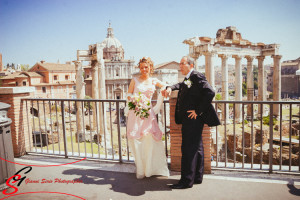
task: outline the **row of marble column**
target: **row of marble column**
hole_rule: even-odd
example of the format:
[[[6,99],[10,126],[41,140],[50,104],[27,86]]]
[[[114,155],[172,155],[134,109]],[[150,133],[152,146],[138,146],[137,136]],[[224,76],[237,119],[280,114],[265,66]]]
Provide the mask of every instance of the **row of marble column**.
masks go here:
[[[254,101],[254,84],[253,65],[253,61],[255,57],[258,61],[258,101],[266,101],[266,77],[265,73],[264,62],[265,56],[248,56],[232,55],[235,60],[235,101],[242,101],[242,85],[243,81],[241,60],[243,57],[247,59],[247,101]],[[273,55],[272,57],[274,62],[273,77],[273,101],[279,101],[281,97],[281,55]],[[228,81],[228,59],[231,55],[218,54],[218,57],[221,58],[222,64],[221,63],[222,75],[222,100],[227,101],[229,100]],[[216,53],[204,53],[205,59],[205,75],[208,81],[214,89],[215,87],[215,76],[214,63],[213,61]],[[235,111],[235,120],[240,123],[242,119],[242,104],[236,104]],[[229,122],[229,114],[226,115],[226,120],[225,117],[224,110],[226,109],[226,113],[229,113],[229,104],[225,107],[227,108],[223,108],[223,120]],[[279,105],[274,105],[274,115],[277,116],[279,115]],[[264,105],[261,111],[261,106],[258,106],[258,112],[259,116],[264,115]],[[252,109],[250,104],[247,107],[247,116],[251,116]]]
[[[91,65],[92,87],[92,99],[106,99],[105,84],[105,70],[103,61],[92,61]],[[100,134],[107,134],[106,119],[106,112],[102,109],[106,107],[100,103],[98,104],[92,106],[95,108],[93,114],[93,118],[92,131],[97,129]],[[76,72],[76,93],[77,99],[84,99],[85,95],[85,85],[83,75],[83,71],[82,62],[78,61],[74,61]],[[76,115],[77,119],[83,119],[81,102],[76,102],[77,108]],[[77,129],[78,134],[82,134],[85,130],[82,120],[77,120]],[[110,138],[106,138],[107,141]]]

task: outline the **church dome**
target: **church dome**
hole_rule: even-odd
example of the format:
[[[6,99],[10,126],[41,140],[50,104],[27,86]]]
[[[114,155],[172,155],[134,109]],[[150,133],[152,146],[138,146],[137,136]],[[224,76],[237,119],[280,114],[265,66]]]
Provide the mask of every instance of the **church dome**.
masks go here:
[[[115,59],[117,60],[124,59],[124,51],[122,45],[118,39],[114,37],[113,28],[112,29],[110,22],[107,31],[107,36],[101,44],[104,46],[103,53],[105,54],[103,55],[104,59],[111,59],[111,60]]]

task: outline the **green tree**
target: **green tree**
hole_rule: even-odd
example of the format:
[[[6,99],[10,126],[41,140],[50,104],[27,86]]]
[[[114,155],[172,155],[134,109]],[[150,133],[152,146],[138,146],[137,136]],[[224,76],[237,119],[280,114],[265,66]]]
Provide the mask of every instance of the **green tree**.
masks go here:
[[[88,111],[89,107],[92,111],[93,108],[93,104],[92,106],[93,102],[90,102],[90,107],[88,106],[89,104],[88,102],[84,102],[84,106],[86,110],[87,109]],[[85,99],[93,99],[89,96],[85,96]]]
[[[29,67],[29,65],[28,64],[24,65],[26,64],[21,64],[21,71],[28,71]]]
[[[270,120],[270,116],[266,116],[264,117],[263,118],[263,124],[265,125],[269,125]],[[274,116],[273,118],[273,125],[276,125],[277,121],[277,120]]]
[[[271,93],[273,92],[269,93],[269,98],[272,99],[273,99],[273,93]]]
[[[217,95],[216,93],[215,99],[217,100],[221,100],[222,98],[221,94],[219,92]]]

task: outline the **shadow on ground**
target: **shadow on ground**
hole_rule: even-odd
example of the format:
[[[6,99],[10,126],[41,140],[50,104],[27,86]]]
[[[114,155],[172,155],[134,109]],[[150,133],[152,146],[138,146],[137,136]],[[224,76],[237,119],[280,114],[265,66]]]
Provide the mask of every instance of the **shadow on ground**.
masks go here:
[[[71,169],[63,171],[63,175],[77,175],[82,177],[78,178],[81,180],[83,184],[106,185],[111,185],[111,190],[133,196],[137,196],[144,195],[146,191],[171,191],[169,185],[177,182],[176,180],[172,180],[167,178],[168,177],[154,176],[149,178],[137,179],[135,174],[122,173],[118,172],[113,172],[103,171],[88,169],[89,170],[83,169]]]
[[[294,181],[293,181],[288,184],[287,185],[288,189],[289,187],[289,192],[294,195],[299,196],[300,196],[300,189],[296,188],[294,184]]]

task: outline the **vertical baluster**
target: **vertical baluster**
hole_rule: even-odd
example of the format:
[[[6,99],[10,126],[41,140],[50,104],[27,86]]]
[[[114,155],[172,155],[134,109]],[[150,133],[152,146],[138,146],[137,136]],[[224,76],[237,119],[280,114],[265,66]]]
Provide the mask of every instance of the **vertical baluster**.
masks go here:
[[[29,145],[30,153],[32,151],[31,148],[31,141],[32,133],[30,133],[30,124],[29,120],[30,122],[29,118],[29,114],[27,114],[31,111],[28,110],[28,100],[25,100],[26,104],[26,108],[27,118],[27,125],[29,137],[28,136],[29,140]]]
[[[69,118],[70,132],[71,142],[72,156],[74,156],[73,142],[72,127],[71,113],[70,106],[70,101],[68,101],[68,106]]]
[[[245,144],[244,131],[244,104],[242,104],[242,167],[244,170],[244,153],[245,155],[244,148]]]
[[[48,138],[47,127],[45,109],[45,102],[43,99],[43,104],[44,118],[45,132],[45,136],[47,148],[47,154],[49,154],[48,143]]]
[[[90,132],[90,140],[91,148],[92,158],[93,156],[93,143],[92,132],[91,119],[90,110],[91,112],[90,108],[91,104],[90,106],[90,101],[86,102],[88,103],[88,116],[89,120]],[[93,124],[98,124],[97,120],[96,123]]]
[[[62,126],[63,136],[64,148],[65,154],[65,158],[68,158],[68,154],[67,143],[67,137],[66,133],[65,120],[65,114],[64,109],[65,109],[64,105],[64,101],[62,99],[61,103],[62,119]]]
[[[112,115],[111,110],[112,112],[111,102],[109,102],[109,106],[110,118],[110,123],[111,137],[112,151],[112,158],[114,161],[114,154],[115,150],[114,152],[113,138],[113,132],[112,129],[113,131],[112,127],[113,129],[112,125],[113,121],[112,123]]]
[[[269,150],[269,173],[272,173],[273,171],[273,105],[275,104],[271,103],[270,104],[270,116],[269,123],[270,133]]]
[[[59,155],[61,154],[60,147],[60,140],[59,125],[58,119],[57,106],[57,101],[55,101],[55,105],[56,117],[56,126],[57,124],[56,128],[57,127],[58,141]]]

